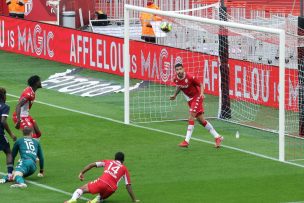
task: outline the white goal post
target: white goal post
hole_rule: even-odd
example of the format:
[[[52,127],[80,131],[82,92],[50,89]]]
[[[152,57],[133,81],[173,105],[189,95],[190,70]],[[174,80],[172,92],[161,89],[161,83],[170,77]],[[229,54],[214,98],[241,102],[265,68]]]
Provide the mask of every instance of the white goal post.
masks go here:
[[[129,28],[130,20],[130,14],[135,11],[138,12],[142,12],[178,19],[207,24],[211,25],[224,26],[230,28],[240,29],[252,31],[256,31],[266,33],[274,34],[279,36],[279,101],[279,124],[278,122],[279,130],[279,161],[285,161],[285,123],[285,31],[283,30],[256,26],[223,21],[216,20],[186,15],[176,13],[150,9],[146,8],[129,5],[126,4],[124,8],[124,71],[124,85],[125,89],[124,94],[124,124],[130,124],[130,93],[129,89],[130,83],[130,32]]]

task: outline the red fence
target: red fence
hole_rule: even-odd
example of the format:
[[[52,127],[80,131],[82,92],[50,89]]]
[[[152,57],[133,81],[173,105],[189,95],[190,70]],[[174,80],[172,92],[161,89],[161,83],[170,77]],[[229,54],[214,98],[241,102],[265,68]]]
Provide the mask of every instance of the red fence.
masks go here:
[[[118,75],[123,75],[124,70],[123,63],[123,39],[65,28],[52,25],[4,17],[0,16],[0,49],[54,61]],[[199,53],[191,53],[185,50],[150,44],[148,49],[145,42],[131,41],[130,46],[130,53],[131,77],[146,80],[152,80],[161,83],[172,85],[172,76],[174,72],[174,65],[176,60],[181,58],[186,66],[186,71],[195,66],[200,66],[201,74],[197,76],[204,82],[206,93],[218,95],[219,74],[218,71],[219,63],[217,57]],[[278,67],[230,59],[229,61],[230,71],[230,97],[244,101],[248,101],[268,106],[278,107],[278,86],[279,82],[278,73]],[[297,110],[297,103],[298,99],[297,88],[297,70],[286,70],[286,108],[292,110]],[[193,61],[192,54],[196,54],[196,58],[197,64],[190,64],[188,60]]]
[[[55,11],[52,7],[48,5],[47,7],[46,2],[46,0],[33,0],[27,2],[26,5],[25,19],[29,20],[38,21],[51,21],[56,22],[57,20],[57,15]],[[95,11],[95,0],[61,0],[60,3],[60,10],[62,13],[64,7],[66,11],[75,11],[76,15],[76,27],[80,27],[80,17],[79,10],[81,7],[84,23],[85,25],[89,24],[89,10],[92,15],[90,16],[93,16]],[[5,0],[1,0],[0,5],[0,14],[4,15],[8,15],[8,9]]]
[[[5,4],[6,0],[5,2],[4,0],[0,2],[0,15],[8,15],[8,9],[6,3]]]

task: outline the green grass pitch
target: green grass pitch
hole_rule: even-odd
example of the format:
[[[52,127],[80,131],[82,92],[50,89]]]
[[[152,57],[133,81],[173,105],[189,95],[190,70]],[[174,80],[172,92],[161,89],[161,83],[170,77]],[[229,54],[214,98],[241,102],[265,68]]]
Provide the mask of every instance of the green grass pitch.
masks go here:
[[[171,134],[159,132],[134,126],[127,126],[120,123],[100,118],[105,117],[119,121],[123,121],[123,94],[116,94],[93,98],[83,98],[41,88],[37,93],[37,101],[92,114],[98,117],[94,117],[35,102],[30,114],[37,120],[43,134],[41,141],[45,156],[45,177],[41,179],[34,175],[26,179],[42,185],[28,183],[27,189],[11,189],[8,184],[0,185],[0,202],[29,203],[41,202],[46,203],[63,202],[71,197],[66,192],[71,193],[84,183],[79,181],[77,177],[80,170],[87,164],[97,160],[113,158],[114,152],[123,151],[126,155],[125,165],[129,168],[134,191],[138,199],[145,203],[176,203],[183,202],[200,203],[229,202],[233,203],[244,202],[268,203],[275,202],[295,202],[304,201],[304,168],[282,163],[248,154],[225,147],[218,150],[208,143],[192,140],[190,149],[181,149],[176,146],[183,138]],[[8,94],[19,96],[26,85],[26,80],[30,75],[37,74],[41,76],[43,80],[52,74],[65,71],[69,66],[53,62],[0,51],[0,86],[7,89]],[[212,120],[213,124],[218,131],[225,136],[224,145],[250,151],[268,156],[277,158],[277,140],[274,136],[247,128]],[[142,124],[146,128],[158,129],[179,135],[183,135],[186,130],[186,121],[174,122]],[[116,203],[131,202],[122,181],[118,191],[106,201]],[[211,136],[197,124],[193,137],[201,140],[212,141]],[[115,80],[118,77],[85,70],[79,74],[95,77],[110,77]],[[87,173],[85,182],[95,179],[102,173],[102,169],[94,169]],[[4,153],[0,152],[0,172],[6,172],[5,159]],[[18,99],[8,95],[8,103],[11,107],[11,115]],[[236,127],[240,132],[240,139],[234,138]],[[20,132],[13,129],[17,136],[21,136]],[[8,124],[13,128],[11,117]],[[55,188],[59,191],[54,191],[47,187]],[[92,198],[92,195],[85,195],[86,198]]]

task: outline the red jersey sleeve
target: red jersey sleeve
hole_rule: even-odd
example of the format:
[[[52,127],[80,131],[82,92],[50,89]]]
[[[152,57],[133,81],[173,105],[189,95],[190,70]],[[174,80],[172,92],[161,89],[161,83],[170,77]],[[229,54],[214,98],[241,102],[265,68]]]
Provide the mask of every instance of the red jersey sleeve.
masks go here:
[[[130,185],[131,183],[131,181],[128,169],[126,167],[125,170],[125,175],[123,176],[125,181],[126,186],[127,185]]]
[[[101,161],[96,161],[95,163],[97,168],[101,167],[105,167],[106,162],[105,161],[107,160],[103,160]]]

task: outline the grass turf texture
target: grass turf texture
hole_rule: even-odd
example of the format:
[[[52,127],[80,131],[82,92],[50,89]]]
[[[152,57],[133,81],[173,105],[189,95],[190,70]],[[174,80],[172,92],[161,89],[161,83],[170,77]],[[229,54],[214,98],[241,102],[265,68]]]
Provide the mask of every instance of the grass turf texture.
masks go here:
[[[218,150],[214,149],[212,145],[195,141],[191,141],[191,147],[187,149],[178,148],[177,144],[183,139],[171,135],[138,128],[87,116],[35,103],[30,114],[36,119],[42,131],[43,135],[41,142],[44,152],[46,161],[45,168],[46,176],[42,179],[37,178],[36,174],[27,179],[72,193],[79,186],[84,184],[77,179],[79,171],[87,164],[96,160],[112,158],[116,151],[124,151],[126,155],[126,164],[130,171],[134,190],[137,197],[144,202],[158,203],[179,202],[291,202],[304,200],[303,187],[304,169],[246,154],[225,148]],[[43,80],[53,73],[65,71],[69,66],[56,63],[9,53],[0,52],[0,85],[6,88],[9,94],[19,95],[26,85],[27,78],[34,73],[41,76]],[[123,121],[123,94],[117,94],[93,98],[83,98],[56,92],[52,90],[40,89],[37,93],[37,100]],[[212,120],[213,125],[226,138],[224,144],[268,155],[277,158],[277,139],[267,133]],[[8,184],[0,185],[1,202],[46,202],[51,203],[63,201],[71,197],[29,184],[28,189],[10,189]],[[184,134],[187,122],[168,122],[162,123],[142,124],[149,127],[160,129],[179,134]],[[121,181],[119,190],[106,202],[131,202]],[[197,124],[193,137],[212,140],[210,135]],[[95,179],[102,173],[102,169],[96,169],[87,173],[86,181]],[[95,77],[108,77],[107,74],[93,72],[85,70],[80,74]],[[0,172],[6,172],[5,157],[1,152],[0,159]],[[16,98],[8,97],[9,104],[11,108],[11,115],[16,104]],[[237,128],[241,133],[241,138],[237,140],[233,137]],[[17,136],[21,136],[19,131],[14,130]],[[8,121],[12,129],[11,116]],[[85,195],[88,199],[94,196]]]

